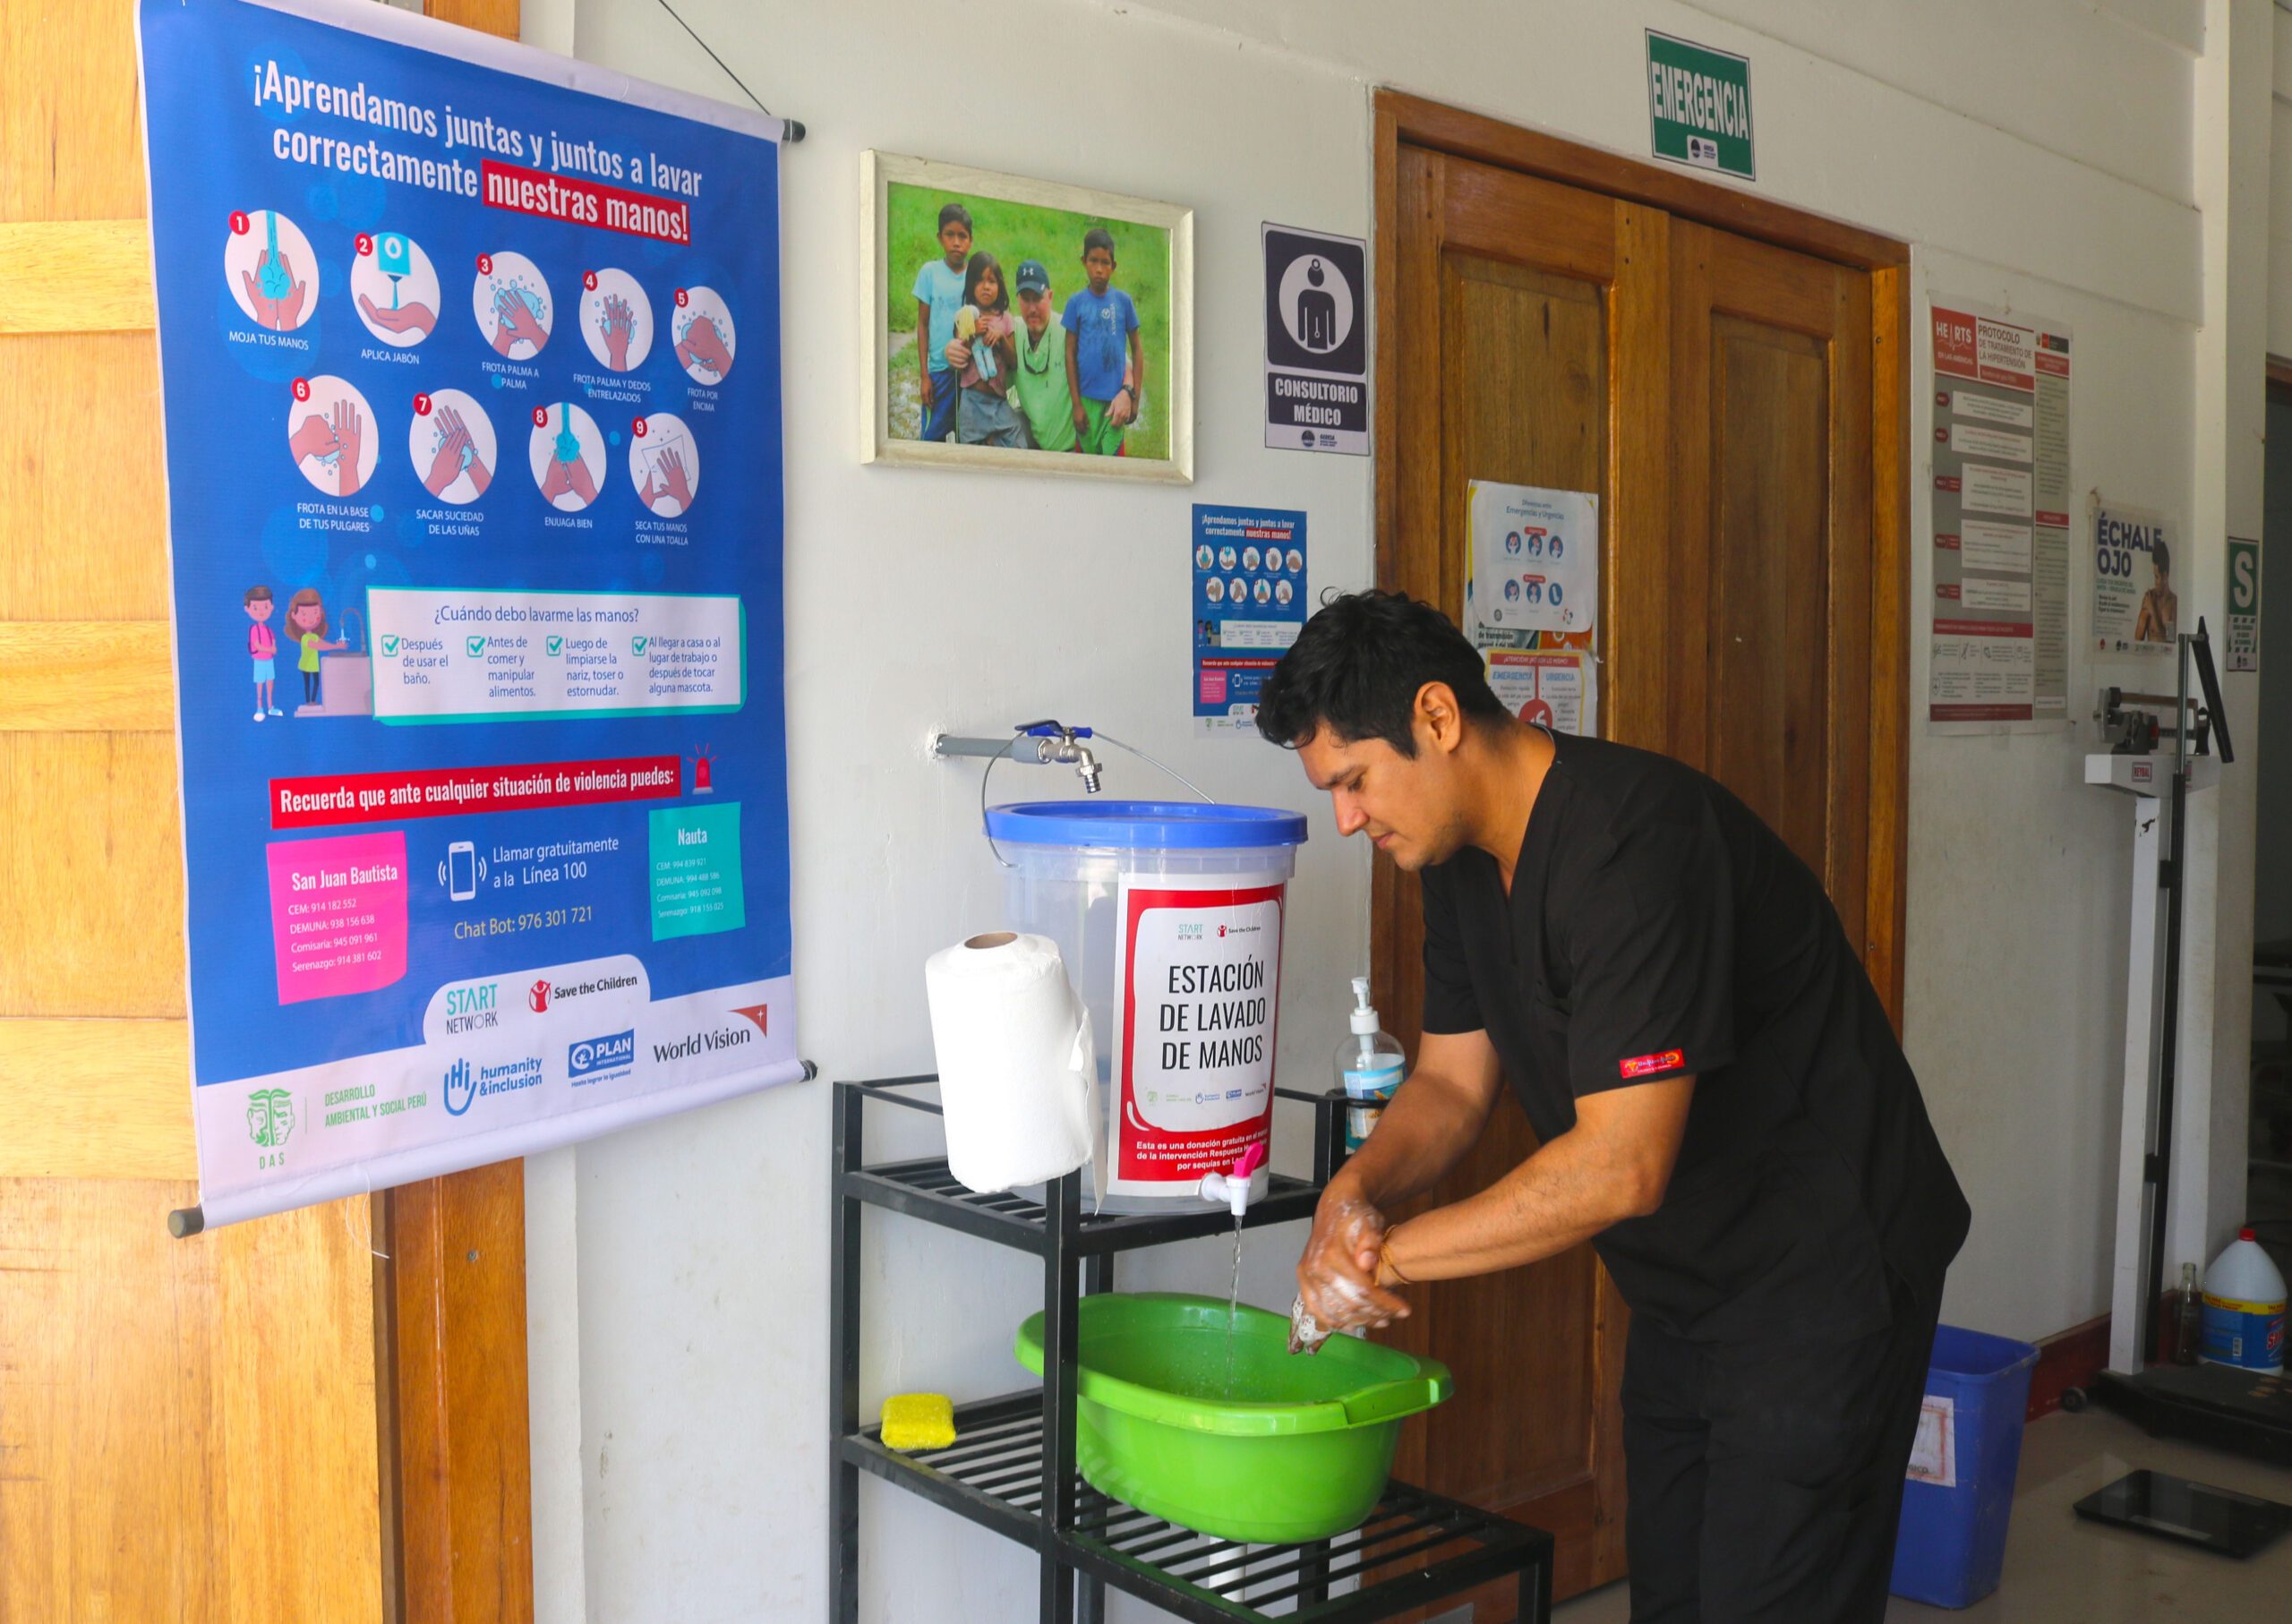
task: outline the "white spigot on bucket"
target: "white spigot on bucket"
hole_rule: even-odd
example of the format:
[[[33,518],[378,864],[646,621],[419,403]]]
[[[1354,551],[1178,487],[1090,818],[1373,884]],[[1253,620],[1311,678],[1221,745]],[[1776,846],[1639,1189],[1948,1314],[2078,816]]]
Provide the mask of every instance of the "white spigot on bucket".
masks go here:
[[[1244,1216],[1251,1198],[1252,1177],[1255,1170],[1266,1158],[1266,1147],[1262,1142],[1251,1145],[1235,1163],[1230,1172],[1224,1174],[1214,1172],[1204,1175],[1199,1187],[1202,1197],[1210,1202],[1227,1205],[1237,1220]]]

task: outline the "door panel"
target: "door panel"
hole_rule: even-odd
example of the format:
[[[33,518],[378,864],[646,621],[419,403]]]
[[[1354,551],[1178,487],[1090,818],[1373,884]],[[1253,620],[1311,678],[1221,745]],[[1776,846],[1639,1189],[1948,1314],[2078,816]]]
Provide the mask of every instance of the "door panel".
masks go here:
[[[1601,732],[1688,760],[1736,790],[1823,877],[1877,972],[1891,974],[1895,914],[1869,917],[1874,773],[1897,795],[1900,775],[1872,752],[1899,748],[1899,722],[1875,729],[1872,694],[1895,678],[1874,662],[1873,616],[1900,617],[1899,584],[1873,567],[1873,421],[1901,424],[1873,395],[1871,274],[1729,234],[1634,202],[1395,141],[1389,216],[1380,217],[1381,446],[1379,580],[1461,616],[1469,567],[1466,486],[1475,478],[1597,491],[1602,496]],[[1391,1338],[1452,1365],[1458,1397],[1404,1433],[1398,1473],[1546,1528],[1559,1538],[1556,1596],[1617,1578],[1625,1569],[1620,1385],[1628,1311],[1589,1246],[1524,1269],[1410,1290],[1416,1312]],[[1373,966],[1389,1026],[1413,1047],[1423,1012],[1418,883],[1379,857],[1373,867]],[[1509,1096],[1464,1164],[1423,1206],[1483,1190],[1535,1151],[1535,1138]],[[1480,1624],[1510,1619],[1511,1600],[1493,1587],[1474,1598]]]
[[[1713,660],[1706,729],[1708,771],[1732,788],[1812,866],[1821,864],[1827,816],[1822,799],[1792,795],[1792,787],[1819,779],[1824,753],[1823,630],[1826,620],[1827,388],[1825,346],[1815,340],[1724,315],[1712,319],[1712,578],[1708,605]]]
[[[1481,479],[1596,491],[1608,515],[1620,465],[1614,438],[1617,357],[1646,354],[1646,321],[1663,317],[1660,291],[1646,284],[1662,267],[1661,220],[1596,196],[1481,165],[1402,150],[1398,295],[1410,318],[1402,343],[1403,500],[1385,548],[1384,582],[1433,602],[1461,620],[1468,560],[1467,483]],[[1420,1290],[1416,1314],[1390,1333],[1396,1344],[1443,1359],[1456,1373],[1459,1397],[1405,1433],[1397,1470],[1415,1482],[1551,1529],[1561,1538],[1558,1593],[1569,1594],[1621,1571],[1621,1467],[1616,1395],[1623,1313],[1592,1251],[1585,1246],[1527,1269]],[[1375,864],[1381,1004],[1390,1027],[1413,1046],[1421,1022],[1422,924],[1417,881],[1381,859]],[[1464,1164],[1418,1208],[1451,1201],[1485,1187],[1535,1150],[1536,1139],[1509,1095]],[[1651,522],[1668,522],[1667,511],[1641,503],[1629,511]],[[1489,1619],[1509,1602],[1492,1590],[1479,1603]],[[1620,310],[1639,329],[1628,338],[1617,329]]]
[[[1866,944],[1872,733],[1871,312],[1869,276],[1686,222],[1674,222],[1672,295],[1673,584],[1679,601],[1706,612],[1676,617],[1672,630],[1670,752],[1707,771],[1745,799],[1823,879],[1852,940]]]

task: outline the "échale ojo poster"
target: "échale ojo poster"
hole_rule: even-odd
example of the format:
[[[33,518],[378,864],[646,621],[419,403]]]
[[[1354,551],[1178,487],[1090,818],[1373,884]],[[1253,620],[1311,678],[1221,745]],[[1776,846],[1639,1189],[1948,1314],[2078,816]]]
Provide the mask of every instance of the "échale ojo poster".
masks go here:
[[[160,349],[185,855],[192,1079],[204,1220],[212,1225],[517,1155],[800,1076],[793,1038],[783,700],[777,122],[368,3],[143,0],[139,14]]]

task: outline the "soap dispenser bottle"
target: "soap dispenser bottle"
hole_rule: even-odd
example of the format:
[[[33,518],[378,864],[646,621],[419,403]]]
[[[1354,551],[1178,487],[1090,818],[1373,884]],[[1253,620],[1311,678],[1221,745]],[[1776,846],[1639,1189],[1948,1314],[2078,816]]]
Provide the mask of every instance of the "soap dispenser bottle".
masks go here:
[[[1378,1013],[1370,1004],[1370,981],[1365,976],[1351,979],[1356,1006],[1350,1012],[1350,1035],[1338,1050],[1336,1064],[1339,1082],[1351,1103],[1347,1111],[1346,1148],[1348,1155],[1358,1151],[1403,1079],[1405,1057],[1398,1041],[1380,1028]]]

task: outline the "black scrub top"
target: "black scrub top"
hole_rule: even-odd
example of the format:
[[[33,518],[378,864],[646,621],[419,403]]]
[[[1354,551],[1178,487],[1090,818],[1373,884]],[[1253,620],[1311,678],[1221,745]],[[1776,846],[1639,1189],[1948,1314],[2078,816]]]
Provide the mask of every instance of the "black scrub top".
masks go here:
[[[1508,898],[1494,859],[1475,847],[1424,871],[1425,1032],[1486,1031],[1537,1136],[1548,1141],[1574,1125],[1578,1097],[1692,1073],[1698,1078],[1675,1168],[1658,1211],[1612,1226],[1594,1244],[1632,1310],[1677,1335],[1709,1341],[1868,1335],[1890,1321],[1886,1268],[1933,1293],[1966,1235],[1971,1213],[1930,1124],[1914,1077],[1872,986],[1816,875],[1748,808],[1718,782],[1666,756],[1598,739],[1554,735],[1556,756],[1533,808]]]

